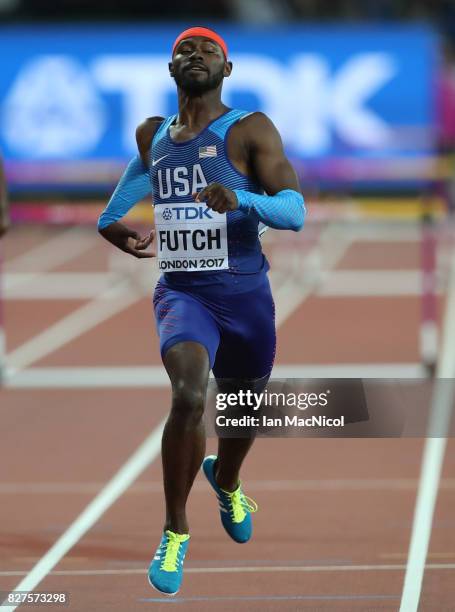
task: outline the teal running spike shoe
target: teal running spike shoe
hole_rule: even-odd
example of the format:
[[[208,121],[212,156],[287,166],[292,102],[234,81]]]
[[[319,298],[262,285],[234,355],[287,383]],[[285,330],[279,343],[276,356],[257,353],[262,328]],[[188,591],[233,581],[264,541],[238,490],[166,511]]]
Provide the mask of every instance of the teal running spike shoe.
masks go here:
[[[148,571],[148,579],[152,587],[164,594],[169,595],[175,595],[179,590],[183,577],[183,563],[188,546],[190,537],[189,534],[178,534],[167,529],[163,534],[161,542],[152,561]]]
[[[214,466],[217,459],[216,455],[210,455],[205,458],[202,465],[203,472],[214,490],[218,498],[220,511],[221,520],[224,528],[230,537],[235,541],[239,543],[245,543],[251,538],[252,532],[252,527],[251,514],[257,511],[258,507],[255,501],[244,495],[240,482],[237,489],[233,492],[227,492],[220,488],[216,483]]]

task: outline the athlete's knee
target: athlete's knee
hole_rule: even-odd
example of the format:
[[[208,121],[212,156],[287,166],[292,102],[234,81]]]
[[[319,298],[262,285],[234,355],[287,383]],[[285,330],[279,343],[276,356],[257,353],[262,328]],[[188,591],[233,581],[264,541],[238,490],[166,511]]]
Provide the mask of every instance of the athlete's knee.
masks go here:
[[[172,415],[181,420],[187,425],[194,425],[199,423],[203,416],[205,404],[206,392],[202,387],[196,387],[182,381],[173,385],[172,396]]]

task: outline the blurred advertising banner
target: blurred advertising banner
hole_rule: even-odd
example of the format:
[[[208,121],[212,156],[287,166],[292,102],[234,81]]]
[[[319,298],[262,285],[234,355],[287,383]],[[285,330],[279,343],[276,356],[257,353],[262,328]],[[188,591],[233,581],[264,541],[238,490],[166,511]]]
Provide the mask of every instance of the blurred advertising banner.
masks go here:
[[[224,100],[229,106],[264,111],[272,118],[281,133],[289,156],[303,177],[336,183],[413,181],[425,177],[435,144],[435,115],[436,41],[431,31],[421,27],[306,26],[293,27],[281,25],[271,30],[221,25],[218,30],[227,39],[234,68],[231,78],[225,80]],[[171,45],[184,25],[119,25],[2,27],[0,39],[1,54],[0,89],[0,146],[6,159],[11,187],[102,187],[113,183],[127,160],[135,154],[135,127],[147,116],[173,114],[176,110],[175,84],[168,73]]]

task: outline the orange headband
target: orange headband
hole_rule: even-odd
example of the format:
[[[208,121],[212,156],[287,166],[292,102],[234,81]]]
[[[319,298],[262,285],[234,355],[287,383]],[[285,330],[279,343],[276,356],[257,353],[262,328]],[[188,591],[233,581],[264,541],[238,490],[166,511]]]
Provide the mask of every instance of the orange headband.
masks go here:
[[[223,51],[226,59],[227,57],[227,46],[225,42],[222,37],[212,30],[202,27],[193,27],[184,31],[178,36],[173,45],[172,52],[173,55],[177,46],[182,40],[187,38],[192,37],[198,36],[207,38],[215,42],[220,46]]]

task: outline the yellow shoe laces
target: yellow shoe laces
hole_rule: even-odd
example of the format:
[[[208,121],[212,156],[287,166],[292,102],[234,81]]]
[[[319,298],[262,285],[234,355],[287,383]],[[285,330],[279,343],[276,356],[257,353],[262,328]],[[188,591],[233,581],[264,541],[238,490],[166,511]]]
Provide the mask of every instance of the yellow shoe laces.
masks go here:
[[[177,567],[179,560],[178,556],[181,544],[189,539],[189,534],[178,534],[166,529],[166,534],[168,537],[167,545],[164,547],[165,553],[159,568],[165,571],[172,572],[177,571],[178,567]]]
[[[245,518],[246,512],[255,513],[258,509],[258,504],[251,498],[243,494],[240,483],[238,487],[234,492],[230,492],[222,490],[224,494],[226,494],[230,503],[230,510],[231,518],[234,523],[241,523]]]

